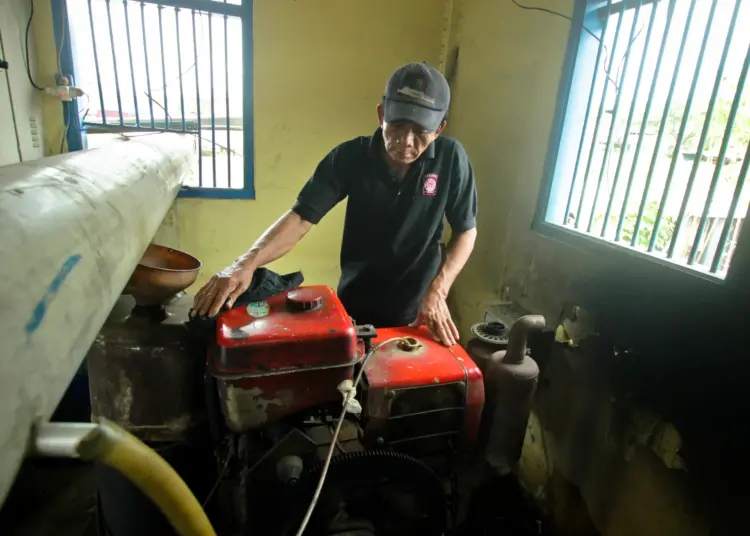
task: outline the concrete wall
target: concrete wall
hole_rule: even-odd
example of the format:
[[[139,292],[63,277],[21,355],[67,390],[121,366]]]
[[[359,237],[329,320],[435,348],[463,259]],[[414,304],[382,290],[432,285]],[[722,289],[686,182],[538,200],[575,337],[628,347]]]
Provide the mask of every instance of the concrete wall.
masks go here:
[[[29,1],[23,0],[4,0],[0,12],[0,33],[2,37],[4,53],[0,57],[9,63],[9,70],[0,70],[0,148],[0,166],[33,159],[43,157],[42,94],[32,87],[27,76],[25,64],[25,30],[30,11]],[[29,48],[33,76],[37,76],[38,68],[35,42],[32,34],[30,39]],[[20,156],[13,119],[14,111],[18,130],[18,140],[20,144]]]
[[[744,387],[747,309],[747,286],[721,286],[603,248],[582,250],[548,238],[530,228],[541,183],[570,23],[559,17],[518,8],[509,1],[457,0],[453,14],[455,43],[460,49],[449,132],[463,142],[474,164],[480,193],[477,249],[453,291],[453,304],[465,340],[470,324],[480,320],[485,305],[507,299],[546,316],[552,326],[569,317],[572,306],[582,305],[585,332],[596,331],[574,353],[557,348],[536,356],[542,365],[543,375],[525,445],[521,474],[528,488],[550,506],[564,534],[642,535],[708,535],[742,533],[739,496],[748,495],[742,486],[747,472],[738,463],[742,450],[734,429],[748,408]],[[573,0],[536,0],[533,5],[572,14]],[[735,262],[744,262],[747,254],[738,254]],[[698,338],[690,326],[701,326]]]

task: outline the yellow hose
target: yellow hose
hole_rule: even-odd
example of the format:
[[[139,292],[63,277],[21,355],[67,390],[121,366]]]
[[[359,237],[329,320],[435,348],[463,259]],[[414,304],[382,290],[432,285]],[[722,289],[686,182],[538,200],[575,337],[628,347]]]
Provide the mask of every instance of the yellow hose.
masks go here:
[[[151,499],[181,536],[216,536],[215,531],[198,501],[183,480],[167,462],[153,450],[119,426],[102,418],[96,428],[78,443],[77,448],[80,458],[87,460],[98,460],[118,471],[130,480],[146,495]]]

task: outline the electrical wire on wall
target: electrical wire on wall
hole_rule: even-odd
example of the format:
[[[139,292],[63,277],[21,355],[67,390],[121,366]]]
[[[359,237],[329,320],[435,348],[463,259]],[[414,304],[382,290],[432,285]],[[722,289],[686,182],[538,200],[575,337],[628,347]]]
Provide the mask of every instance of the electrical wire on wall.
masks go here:
[[[4,70],[7,88],[9,97],[9,101],[16,142],[19,161],[23,163],[23,156],[18,125],[15,109],[15,104],[13,98],[9,74],[7,67],[2,70]],[[0,29],[0,53],[2,53],[2,60],[5,65],[7,56],[5,51],[1,27]]]
[[[62,0],[62,6],[60,20],[60,40],[57,46],[57,58],[56,56],[57,63],[58,75],[61,80],[63,78],[63,74],[61,66],[61,55],[63,47],[65,40],[65,35],[67,30],[66,26],[67,18],[67,0]],[[31,0],[33,4],[34,0]]]
[[[643,25],[638,29],[630,40],[622,57],[619,62],[614,79],[610,75],[614,57],[609,57],[609,51],[606,46],[602,41],[604,36],[597,36],[589,29],[582,24],[582,30],[586,32],[599,42],[602,43],[602,47],[605,53],[605,57],[602,66],[607,78],[614,85],[615,94],[619,93],[620,87],[619,83],[621,75],[625,75],[621,71],[625,60],[629,54],[633,45],[640,35],[643,29]],[[573,22],[572,17],[556,11],[541,7],[522,5],[516,0],[511,0],[513,4],[522,9],[533,11],[538,11],[553,15]],[[607,159],[605,170],[607,180],[609,182],[611,159]],[[660,0],[654,0],[653,9],[657,8]],[[637,22],[634,20],[633,25]],[[607,64],[609,58],[609,66]]]
[[[39,91],[50,91],[36,83],[31,73],[30,50],[29,42],[30,38],[31,28],[35,12],[35,0],[30,0],[29,4],[30,8],[29,18],[26,25],[24,37],[24,57],[27,77],[32,86]],[[65,76],[61,67],[61,54],[65,39],[67,14],[66,11],[66,2],[62,0],[61,21],[61,35],[59,43],[56,43],[56,60],[58,80],[59,84],[66,86],[72,84],[72,79],[71,75]],[[63,120],[64,126],[60,143],[60,151],[61,155],[65,149],[67,134],[72,120],[71,105],[61,102],[63,110]]]
[[[41,91],[44,91],[44,88],[38,85],[34,80],[31,73],[30,61],[29,42],[29,38],[31,26],[34,14],[34,0],[30,0],[30,13],[25,32],[25,39],[24,43],[25,47],[25,56],[26,70],[29,81],[34,88]]]
[[[609,51],[607,45],[601,44],[604,51],[604,58],[602,67],[608,79],[614,86],[616,91],[619,91],[619,84],[620,70],[625,59],[629,53],[633,44],[641,34],[643,27],[641,27],[636,33],[628,44],[627,48],[620,61],[614,79],[611,75],[611,70],[614,59],[609,57]],[[532,6],[520,4],[517,0],[510,0],[514,5],[522,9],[532,11],[538,11],[556,16],[572,22],[573,18],[569,15],[546,8],[537,6]],[[584,25],[580,27],[598,42],[602,42],[603,36],[600,37]],[[655,0],[654,5],[655,10],[660,0]]]

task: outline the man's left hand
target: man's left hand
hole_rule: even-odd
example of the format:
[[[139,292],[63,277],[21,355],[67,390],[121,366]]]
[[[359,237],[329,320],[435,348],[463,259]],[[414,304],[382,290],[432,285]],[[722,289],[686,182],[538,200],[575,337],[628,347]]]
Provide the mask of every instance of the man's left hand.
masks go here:
[[[426,325],[436,340],[444,345],[448,347],[455,345],[459,338],[459,332],[453,321],[444,295],[439,291],[431,288],[422,299],[416,321],[411,325],[415,326]]]

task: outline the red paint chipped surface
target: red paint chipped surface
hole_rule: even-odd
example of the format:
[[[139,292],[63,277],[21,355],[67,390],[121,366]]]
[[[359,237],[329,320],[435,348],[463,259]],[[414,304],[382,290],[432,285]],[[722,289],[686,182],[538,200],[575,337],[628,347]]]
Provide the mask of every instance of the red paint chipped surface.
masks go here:
[[[312,286],[282,293],[267,300],[267,315],[256,318],[250,315],[247,307],[238,307],[222,314],[217,321],[217,346],[210,349],[208,357],[209,371],[227,388],[221,389],[223,410],[233,430],[240,432],[256,428],[286,417],[304,409],[342,399],[337,387],[340,382],[353,377],[354,366],[361,358],[354,325],[333,290],[324,286]],[[319,307],[309,310],[300,310],[300,301],[320,303]],[[252,310],[256,313],[266,310],[265,305],[257,305]],[[287,296],[293,293],[297,303],[288,303]]]
[[[378,336],[373,345],[395,337],[414,337],[423,345],[420,349],[410,352],[399,349],[397,342],[388,343],[370,358],[365,370],[368,383],[372,388],[400,388],[461,381],[466,380],[466,371],[453,355],[466,356],[464,350],[458,345],[448,348],[433,340],[429,331],[425,328],[400,327],[396,328],[377,329]]]
[[[320,298],[321,304],[316,310],[304,311],[294,310],[287,302],[287,295],[298,291],[283,292],[267,300],[268,315],[257,318],[252,317],[244,306],[235,308],[222,314],[217,321],[217,345],[226,350],[226,358],[216,363],[216,374],[254,374],[272,371],[291,370],[325,366],[339,366],[354,362],[359,358],[355,327],[333,290],[325,286],[311,286],[302,288],[308,297]]]

